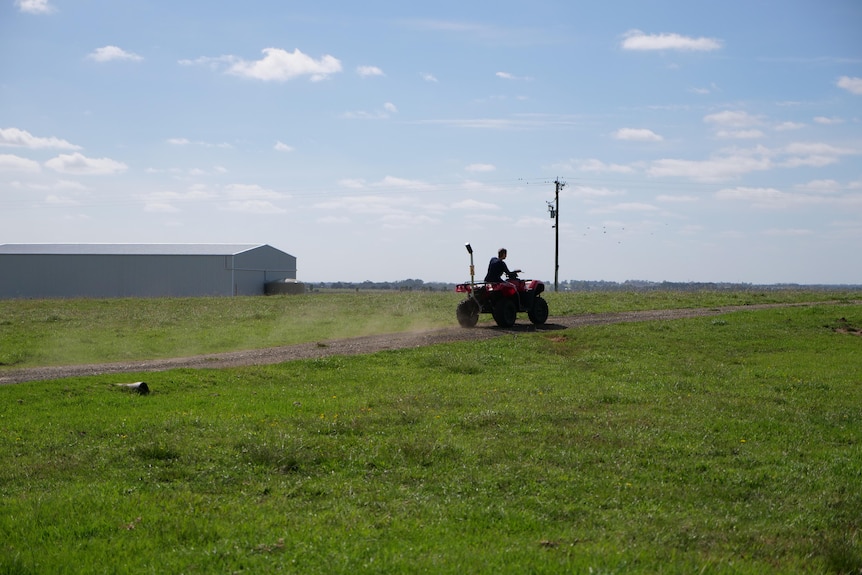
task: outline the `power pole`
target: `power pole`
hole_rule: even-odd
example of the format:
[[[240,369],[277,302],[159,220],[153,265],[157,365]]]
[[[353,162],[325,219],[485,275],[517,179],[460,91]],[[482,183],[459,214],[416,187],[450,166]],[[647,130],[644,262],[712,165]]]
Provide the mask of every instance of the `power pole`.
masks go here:
[[[554,286],[554,292],[558,291],[559,254],[559,198],[561,190],[566,184],[557,179],[555,182],[555,198],[554,203],[548,202],[548,207],[551,218],[555,220],[554,226],[555,230],[555,263]]]

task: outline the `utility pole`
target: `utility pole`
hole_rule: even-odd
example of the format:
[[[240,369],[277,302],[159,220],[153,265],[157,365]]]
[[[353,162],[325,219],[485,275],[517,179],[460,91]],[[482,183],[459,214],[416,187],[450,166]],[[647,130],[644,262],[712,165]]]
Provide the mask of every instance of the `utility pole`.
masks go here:
[[[561,190],[566,184],[557,179],[555,182],[555,199],[553,203],[548,202],[548,209],[550,213],[550,217],[556,221],[553,226],[555,230],[555,262],[554,285],[554,292],[558,291],[559,254],[559,198]]]

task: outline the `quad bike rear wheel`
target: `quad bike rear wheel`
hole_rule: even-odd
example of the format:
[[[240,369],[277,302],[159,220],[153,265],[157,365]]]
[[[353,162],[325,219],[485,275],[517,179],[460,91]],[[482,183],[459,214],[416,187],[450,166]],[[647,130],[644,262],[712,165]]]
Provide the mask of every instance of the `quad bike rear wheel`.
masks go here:
[[[517,317],[517,307],[514,301],[511,299],[506,298],[498,301],[495,305],[492,311],[492,316],[499,327],[509,328],[515,324]]]
[[[477,302],[471,299],[466,299],[459,303],[456,309],[456,315],[458,322],[461,327],[470,328],[475,327],[478,321],[480,311]]]
[[[534,301],[532,308],[528,311],[528,316],[531,322],[535,325],[544,325],[549,315],[549,308],[547,302],[542,298],[537,296]]]

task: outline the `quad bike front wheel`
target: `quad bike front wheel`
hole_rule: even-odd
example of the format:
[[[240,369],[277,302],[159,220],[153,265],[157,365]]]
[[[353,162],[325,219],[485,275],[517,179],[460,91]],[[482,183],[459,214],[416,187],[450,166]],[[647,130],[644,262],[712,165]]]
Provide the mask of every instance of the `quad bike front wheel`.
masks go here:
[[[528,311],[528,316],[531,322],[535,325],[544,325],[549,315],[549,310],[547,302],[542,298],[537,296],[534,301],[532,308]]]
[[[459,303],[456,309],[456,315],[458,322],[461,327],[470,328],[475,327],[478,321],[480,312],[478,304],[473,299],[466,299]]]
[[[517,307],[514,301],[511,299],[506,298],[498,301],[494,306],[492,310],[492,316],[499,327],[509,328],[515,324],[517,317]]]

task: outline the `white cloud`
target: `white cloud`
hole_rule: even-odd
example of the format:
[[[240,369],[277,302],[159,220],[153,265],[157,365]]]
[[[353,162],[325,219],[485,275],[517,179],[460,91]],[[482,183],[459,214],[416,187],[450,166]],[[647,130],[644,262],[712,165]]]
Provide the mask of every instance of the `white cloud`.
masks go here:
[[[842,185],[834,179],[825,179],[823,180],[815,180],[802,184],[797,185],[796,188],[806,191],[822,194],[830,194],[838,192],[842,189]]]
[[[7,128],[5,129],[0,129],[0,146],[15,147],[20,147],[34,149],[40,149],[49,148],[75,150],[81,149],[80,146],[74,145],[65,140],[60,139],[53,137],[47,138],[37,137],[24,130],[13,128]]]
[[[747,127],[761,125],[761,119],[746,112],[742,111],[732,111],[728,110],[717,113],[708,115],[703,118],[703,122],[725,127]]]
[[[296,49],[292,53],[276,48],[266,48],[262,50],[264,56],[261,60],[253,61],[240,60],[229,67],[228,73],[240,76],[266,81],[277,81],[282,82],[303,76],[309,76],[312,81],[321,81],[342,70],[341,61],[328,54],[316,60]]]
[[[655,177],[681,177],[699,181],[719,181],[736,177],[752,172],[766,170],[773,166],[768,157],[757,157],[746,154],[731,154],[729,155],[716,157],[706,160],[695,160],[663,159],[653,162],[647,171],[648,175]]]
[[[291,152],[295,150],[296,149],[292,146],[287,145],[280,141],[277,141],[274,147],[275,150],[281,152]]]
[[[853,94],[858,95],[862,95],[862,78],[854,77],[842,76],[837,82],[837,86],[846,90]]]
[[[721,41],[711,38],[693,38],[673,33],[669,34],[647,34],[638,30],[631,30],[624,35],[624,39],[621,46],[625,50],[636,50],[640,51],[663,50],[696,51],[708,51],[719,50],[722,46]]]
[[[600,173],[631,173],[634,171],[632,167],[619,164],[608,164],[596,159],[587,159],[589,160],[579,161],[577,169],[580,171]]]
[[[506,80],[517,80],[528,81],[532,79],[526,76],[520,77],[512,74],[508,72],[501,71],[494,74],[499,78]]]
[[[751,130],[720,130],[716,132],[716,137],[723,139],[756,139],[764,137],[765,134],[760,130],[753,129]]]
[[[178,203],[199,202],[204,202],[211,201],[217,197],[215,193],[201,186],[196,185],[189,188],[188,192],[162,191],[154,192],[141,196],[144,203],[144,210],[148,212],[165,213],[175,213],[183,211],[174,204]]]
[[[193,60],[191,59],[184,59],[178,60],[178,64],[182,66],[205,66],[211,69],[216,69],[223,65],[231,65],[241,60],[234,55],[224,55],[226,56],[214,57],[201,57]]]
[[[689,203],[696,202],[700,199],[695,196],[687,195],[663,195],[656,196],[656,201],[666,203]]]
[[[737,200],[755,203],[773,202],[787,199],[787,194],[777,189],[771,188],[735,187],[737,188],[729,188],[720,190],[715,194],[716,198],[723,200]]]
[[[777,131],[788,131],[801,129],[806,127],[806,124],[802,123],[794,122],[787,121],[777,125],[773,128]]]
[[[586,186],[576,186],[572,189],[571,196],[588,200],[596,198],[602,198],[625,195],[625,192],[617,190],[613,190],[606,188],[598,188]]]
[[[189,139],[183,138],[171,138],[166,141],[170,144],[173,145],[181,146],[188,145],[191,143]]]
[[[782,237],[797,237],[813,235],[813,231],[808,229],[794,228],[778,229],[780,228],[771,228],[773,229],[764,230],[762,235]]]
[[[243,201],[230,201],[219,207],[220,211],[265,215],[270,214],[285,214],[287,210],[276,205],[269,201],[263,200],[245,200]]]
[[[427,73],[422,73],[421,76],[424,81],[433,83],[437,83],[438,79],[433,74]]]
[[[240,200],[260,200],[264,199],[268,200],[285,199],[290,197],[289,195],[254,184],[230,184],[224,188],[229,198]]]
[[[465,171],[472,172],[491,172],[496,170],[496,168],[493,164],[475,163],[469,165],[465,167]]]
[[[79,202],[73,198],[66,196],[59,196],[55,194],[50,194],[44,198],[44,203],[53,206],[70,206],[79,204]]]
[[[47,167],[60,173],[80,175],[107,175],[122,172],[127,169],[127,165],[108,158],[89,158],[79,153],[73,154],[62,154],[44,163]]]
[[[658,211],[658,208],[650,204],[635,202],[622,202],[624,203],[615,204],[591,209],[589,213],[596,214],[601,214],[621,212],[651,212]]]
[[[385,102],[381,110],[373,111],[349,111],[342,114],[342,118],[349,119],[384,120],[389,118],[392,114],[396,114],[398,111],[397,107],[392,102]]]
[[[50,4],[48,0],[16,0],[15,4],[16,4],[21,12],[36,14],[47,14],[54,11],[54,7]]]
[[[613,135],[614,139],[629,141],[652,142],[658,142],[663,141],[663,137],[648,129],[627,128],[623,128],[616,131]]]
[[[812,119],[817,123],[823,125],[839,125],[844,123],[844,119],[837,117],[831,117],[819,116]]]
[[[39,172],[41,168],[38,162],[18,156],[9,154],[0,154],[0,172]]]
[[[820,142],[796,142],[783,147],[770,149],[763,146],[756,146],[748,149],[736,148],[725,149],[707,160],[662,159],[651,163],[647,171],[648,175],[658,177],[683,177],[698,181],[718,181],[735,178],[756,171],[763,171],[777,168],[814,167],[821,167],[836,163],[843,157],[862,154],[862,150],[850,148],[843,148]]]
[[[478,211],[489,210],[501,210],[500,206],[493,204],[479,201],[471,199],[467,199],[453,204],[451,208],[455,209],[474,210]]]
[[[139,61],[143,60],[143,57],[133,53],[128,52],[116,46],[109,45],[97,49],[88,55],[87,58],[98,62],[121,61],[125,60],[130,61]]]
[[[855,155],[860,154],[860,151],[847,148],[840,148],[829,144],[813,142],[800,142],[790,144],[780,151],[788,157],[781,165],[785,167],[792,167],[807,166],[820,167],[832,164],[838,162],[842,156]]]
[[[379,67],[373,66],[358,66],[356,70],[358,75],[362,77],[385,76],[384,72]]]

